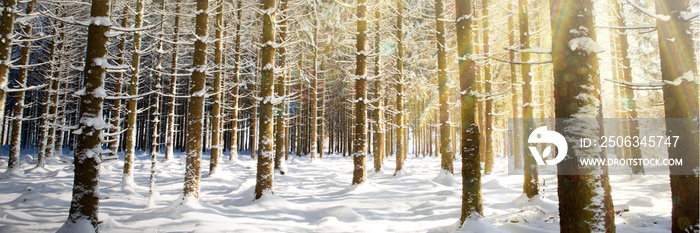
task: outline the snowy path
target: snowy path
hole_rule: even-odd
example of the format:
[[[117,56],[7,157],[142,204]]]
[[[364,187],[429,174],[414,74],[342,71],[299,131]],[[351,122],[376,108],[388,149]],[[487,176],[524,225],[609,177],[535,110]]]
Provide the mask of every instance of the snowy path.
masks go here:
[[[274,191],[276,195],[252,202],[255,183],[255,161],[242,154],[237,164],[224,163],[216,174],[209,176],[206,169],[202,172],[201,201],[176,207],[170,206],[181,192],[184,172],[182,154],[177,155],[175,160],[159,164],[161,171],[157,176],[157,183],[160,194],[154,207],[147,208],[149,160],[145,154],[140,154],[135,163],[135,185],[121,185],[122,162],[113,160],[104,163],[101,170],[101,192],[104,197],[100,204],[101,231],[106,232],[256,232],[264,231],[285,232],[450,232],[455,230],[461,203],[461,178],[459,161],[455,161],[455,178],[439,174],[439,157],[415,158],[410,154],[403,172],[393,177],[394,157],[386,158],[384,172],[369,172],[367,184],[351,188],[352,159],[335,155],[311,162],[306,158],[290,157],[287,176],[275,175]],[[26,172],[23,178],[0,179],[0,233],[30,231],[55,232],[67,217],[72,185],[72,167],[57,161],[50,161],[46,172]],[[507,176],[506,159],[496,158],[494,175],[483,176],[484,211],[488,221],[499,232],[558,232],[557,211],[556,176],[542,176],[545,197],[529,204],[521,195],[522,176]],[[615,216],[618,232],[667,231],[670,227],[670,194],[667,176],[610,176],[616,210],[628,205],[631,211]],[[7,157],[2,157],[0,171],[5,171]],[[34,167],[23,160],[23,169]],[[204,158],[202,167],[208,168],[208,160]],[[367,165],[371,169],[373,161],[370,156]]]

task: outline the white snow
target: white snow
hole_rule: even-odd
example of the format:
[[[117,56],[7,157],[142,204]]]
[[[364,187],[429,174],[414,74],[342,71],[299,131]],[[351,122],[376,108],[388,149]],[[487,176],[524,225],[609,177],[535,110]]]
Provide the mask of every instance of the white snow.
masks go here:
[[[571,39],[568,44],[570,49],[573,51],[575,51],[579,49],[588,53],[600,53],[604,51],[604,49],[599,46],[598,45],[592,38],[588,37],[576,37],[578,38]]]
[[[381,172],[368,169],[368,183],[351,186],[353,162],[351,157],[328,155],[311,163],[307,157],[300,158],[290,154],[285,175],[275,174],[273,194],[253,201],[257,161],[244,151],[239,153],[236,163],[222,162],[216,174],[208,177],[208,154],[203,155],[200,200],[182,196],[185,153],[176,153],[173,159],[159,163],[156,180],[158,195],[154,197],[153,206],[148,207],[148,182],[150,171],[150,157],[148,153],[137,153],[134,164],[134,183],[136,187],[133,193],[122,191],[123,154],[116,160],[102,161],[100,172],[100,232],[364,232],[559,232],[556,176],[540,175],[542,192],[541,196],[531,201],[521,194],[523,176],[507,175],[507,159],[500,157],[495,158],[493,174],[482,176],[482,189],[484,204],[484,218],[469,219],[464,226],[459,226],[461,199],[461,166],[458,158],[454,164],[455,175],[440,171],[440,157],[419,157],[409,154],[402,171],[394,177],[395,156],[388,157]],[[46,167],[48,173],[27,173],[21,178],[0,178],[0,232],[55,232],[63,226],[61,231],[78,232],[91,229],[86,221],[64,226],[69,210],[73,174],[72,164],[50,159]],[[615,216],[617,232],[670,232],[671,200],[668,176],[610,176],[614,205],[630,209]],[[0,157],[0,171],[6,170],[8,157]],[[22,162],[27,169],[34,166],[26,157]],[[367,168],[373,167],[372,157],[367,159]],[[25,150],[22,154],[31,154],[32,150]]]

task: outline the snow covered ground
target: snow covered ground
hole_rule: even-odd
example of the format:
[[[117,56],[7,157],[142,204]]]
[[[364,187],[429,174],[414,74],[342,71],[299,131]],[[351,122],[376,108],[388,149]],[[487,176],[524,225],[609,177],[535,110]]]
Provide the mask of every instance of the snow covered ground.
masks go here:
[[[368,172],[368,183],[351,187],[352,161],[350,157],[331,155],[322,160],[311,161],[291,155],[288,164],[289,172],[285,175],[276,175],[274,182],[274,195],[253,202],[253,192],[255,184],[255,161],[243,153],[236,164],[225,162],[216,174],[209,176],[207,154],[203,160],[200,201],[173,206],[183,187],[184,165],[184,154],[178,154],[175,159],[159,164],[157,183],[159,193],[154,206],[148,207],[148,181],[150,162],[147,154],[138,154],[135,167],[135,185],[120,185],[123,162],[114,160],[103,162],[101,173],[100,228],[102,232],[259,232],[263,231],[288,232],[456,232],[461,202],[461,178],[459,161],[455,161],[455,177],[439,173],[440,159],[433,157],[419,158],[409,155],[404,171],[394,176],[394,157],[387,158],[383,172]],[[24,155],[23,165],[24,177],[0,179],[0,233],[29,232],[55,232],[67,218],[71,196],[72,166],[54,159],[49,162],[46,169],[30,171],[33,165]],[[488,222],[477,222],[460,230],[467,232],[559,232],[556,176],[543,176],[543,197],[531,203],[522,195],[522,176],[507,175],[506,158],[495,158],[495,174],[483,176],[484,213]],[[618,232],[666,232],[670,230],[671,202],[668,176],[618,176],[611,176],[612,193],[616,209],[630,209],[615,217]],[[0,158],[0,171],[5,171],[7,164],[7,156]],[[367,162],[368,169],[373,167],[371,156]]]

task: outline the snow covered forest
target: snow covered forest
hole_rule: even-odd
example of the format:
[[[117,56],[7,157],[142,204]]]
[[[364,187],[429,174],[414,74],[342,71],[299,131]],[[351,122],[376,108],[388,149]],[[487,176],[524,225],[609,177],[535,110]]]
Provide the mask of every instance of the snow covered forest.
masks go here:
[[[0,232],[543,232],[700,232],[698,163],[700,159],[698,72],[700,25],[700,1],[681,0],[239,0],[0,0],[0,172]],[[613,129],[622,136],[642,136],[637,118],[666,119],[661,129],[668,135],[683,135],[676,143],[662,146],[663,153],[628,146],[595,150],[572,149],[556,169],[576,173],[540,174],[528,137],[534,126],[513,124],[513,119],[555,119],[627,119]],[[639,159],[641,154],[657,158],[682,159],[695,175],[672,168],[663,175],[646,174],[644,166],[609,167],[603,164],[579,168],[578,159],[608,157]],[[570,121],[553,126],[570,144],[585,134],[597,138],[612,129]],[[696,119],[682,124],[671,119]],[[508,173],[510,165],[523,175]]]

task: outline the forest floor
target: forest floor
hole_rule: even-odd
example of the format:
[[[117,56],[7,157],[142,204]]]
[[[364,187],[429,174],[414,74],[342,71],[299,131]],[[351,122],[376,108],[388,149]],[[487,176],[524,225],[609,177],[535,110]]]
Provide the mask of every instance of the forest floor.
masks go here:
[[[374,173],[372,156],[367,159],[368,182],[358,186],[351,186],[353,159],[340,155],[328,155],[322,160],[309,161],[306,157],[290,156],[287,162],[288,171],[287,175],[276,175],[274,181],[274,195],[253,202],[255,182],[256,162],[243,152],[236,163],[224,162],[216,174],[208,175],[208,154],[202,161],[201,197],[199,202],[187,202],[183,205],[175,205],[183,187],[184,167],[184,153],[177,154],[174,159],[158,164],[157,187],[159,193],[153,206],[148,206],[148,180],[150,169],[150,159],[146,153],[140,153],[135,160],[135,184],[121,184],[123,161],[112,160],[102,163],[100,182],[100,231],[105,232],[259,232],[263,231],[288,232],[456,232],[461,202],[461,177],[459,160],[455,161],[455,176],[440,174],[440,158],[408,156],[403,171],[394,176],[395,157],[387,157],[383,171]],[[67,218],[70,203],[73,172],[71,164],[52,159],[44,169],[33,170],[28,151],[22,159],[23,176],[10,178],[0,173],[0,232],[55,232]],[[482,177],[485,221],[474,222],[460,230],[470,232],[559,232],[556,176],[541,176],[543,195],[530,203],[522,194],[522,176],[507,175],[507,158],[496,158],[494,173]],[[670,230],[671,200],[668,176],[639,176],[618,175],[610,177],[615,210],[630,209],[614,217],[618,232],[666,232]],[[8,157],[4,156],[0,160],[0,172],[5,171]]]

